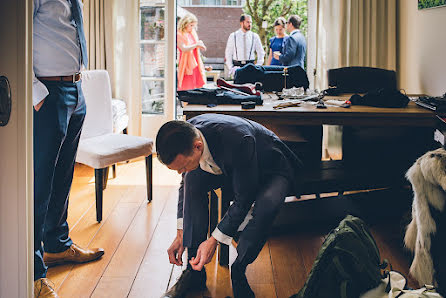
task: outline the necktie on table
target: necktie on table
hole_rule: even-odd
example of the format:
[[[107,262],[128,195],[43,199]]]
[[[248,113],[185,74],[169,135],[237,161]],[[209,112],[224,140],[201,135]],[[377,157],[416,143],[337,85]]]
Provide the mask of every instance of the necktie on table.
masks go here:
[[[70,0],[71,4],[71,12],[77,28],[77,32],[80,45],[81,49],[81,60],[83,65],[87,68],[88,62],[88,58],[86,42],[83,25],[83,21],[81,8],[79,2],[81,0]]]

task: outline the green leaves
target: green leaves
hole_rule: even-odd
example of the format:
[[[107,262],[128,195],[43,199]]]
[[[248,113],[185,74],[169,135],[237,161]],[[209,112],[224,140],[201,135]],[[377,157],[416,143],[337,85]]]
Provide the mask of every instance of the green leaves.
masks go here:
[[[269,39],[275,35],[273,25],[276,19],[281,16],[287,18],[291,15],[297,15],[302,18],[301,30],[306,37],[307,25],[307,0],[246,0],[246,4],[244,8],[244,12],[252,16],[253,22],[253,26],[252,31],[258,33],[262,43],[266,49],[269,45]],[[262,28],[263,21],[267,21],[267,28]],[[445,0],[440,0],[444,2]]]
[[[434,7],[446,5],[446,0],[418,0],[418,9],[432,8]]]

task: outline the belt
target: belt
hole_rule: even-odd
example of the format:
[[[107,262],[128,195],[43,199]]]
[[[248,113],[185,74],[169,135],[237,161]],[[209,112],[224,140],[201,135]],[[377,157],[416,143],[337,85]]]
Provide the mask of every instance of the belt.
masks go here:
[[[81,73],[79,72],[73,75],[65,76],[60,76],[42,77],[38,77],[39,80],[44,81],[60,81],[71,82],[75,83],[80,81],[82,77]]]
[[[233,65],[236,66],[243,66],[249,63],[254,63],[255,60],[233,60]]]

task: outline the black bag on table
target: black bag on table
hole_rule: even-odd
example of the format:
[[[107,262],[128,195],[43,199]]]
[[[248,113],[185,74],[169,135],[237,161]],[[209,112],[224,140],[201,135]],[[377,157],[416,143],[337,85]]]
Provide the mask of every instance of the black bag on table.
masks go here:
[[[302,289],[296,294],[290,297],[297,298],[358,298],[363,293],[379,285],[383,276],[380,271],[388,265],[385,263],[381,263],[379,251],[375,241],[362,219],[349,215],[341,221],[338,227],[328,234],[320,250],[307,280]]]
[[[350,98],[352,105],[363,105],[376,107],[389,108],[403,108],[407,106],[409,102],[409,98],[398,90],[390,88],[381,88],[369,92],[362,96],[355,94]]]

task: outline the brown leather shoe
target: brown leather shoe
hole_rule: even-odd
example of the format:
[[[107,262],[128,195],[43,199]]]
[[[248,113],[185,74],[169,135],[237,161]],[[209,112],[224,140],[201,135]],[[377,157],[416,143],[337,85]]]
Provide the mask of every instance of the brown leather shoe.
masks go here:
[[[70,248],[60,253],[50,253],[44,252],[44,260],[45,264],[49,267],[66,263],[84,263],[92,261],[98,259],[104,255],[104,250],[101,248],[89,249],[85,249],[81,248],[75,244],[72,244]]]
[[[34,297],[37,298],[55,298],[59,297],[53,288],[49,279],[45,278],[42,278],[35,281],[34,282]]]

